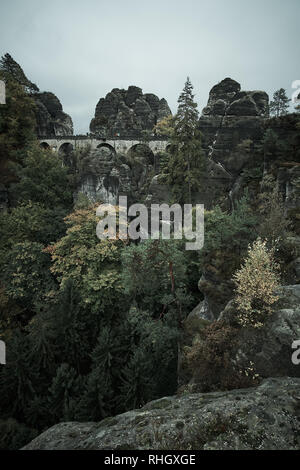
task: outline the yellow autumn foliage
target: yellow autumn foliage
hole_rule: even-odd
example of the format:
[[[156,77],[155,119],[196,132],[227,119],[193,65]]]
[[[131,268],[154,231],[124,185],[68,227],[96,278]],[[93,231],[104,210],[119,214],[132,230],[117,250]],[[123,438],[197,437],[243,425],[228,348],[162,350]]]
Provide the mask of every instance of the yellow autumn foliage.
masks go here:
[[[266,242],[258,238],[248,250],[248,255],[242,267],[232,276],[236,286],[236,293],[235,300],[238,310],[238,317],[239,323],[243,326],[261,327],[266,319],[272,312],[273,305],[278,299],[276,292],[279,286],[280,277],[278,264],[274,260],[274,250],[268,248]]]

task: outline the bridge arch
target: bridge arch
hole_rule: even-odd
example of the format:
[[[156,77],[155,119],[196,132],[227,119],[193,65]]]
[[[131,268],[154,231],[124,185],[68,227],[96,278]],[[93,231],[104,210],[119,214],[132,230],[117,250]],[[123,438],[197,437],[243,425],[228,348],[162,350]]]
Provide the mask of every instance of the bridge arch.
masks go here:
[[[70,142],[66,142],[61,145],[60,146],[58,150],[59,154],[65,155],[65,156],[70,154],[73,150],[73,146]]]
[[[111,144],[106,143],[102,143],[96,146],[97,149],[107,148],[108,149],[115,154],[116,154],[116,150],[115,149]]]
[[[127,150],[127,155],[129,159],[139,160],[146,159],[146,162],[153,165],[155,162],[155,157],[153,152],[150,147],[146,144],[141,143],[137,143],[130,147],[128,151]]]
[[[50,149],[50,145],[46,142],[42,142],[41,141],[40,146],[42,149],[47,149],[45,150]]]

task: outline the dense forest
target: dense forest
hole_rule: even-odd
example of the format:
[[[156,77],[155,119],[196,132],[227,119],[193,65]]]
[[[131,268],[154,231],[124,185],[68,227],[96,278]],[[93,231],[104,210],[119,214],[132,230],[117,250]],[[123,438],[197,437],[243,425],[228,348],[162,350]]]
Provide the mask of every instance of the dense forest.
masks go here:
[[[279,285],[299,283],[293,263],[299,256],[299,207],[285,204],[287,195],[280,180],[280,169],[300,168],[300,113],[288,113],[284,94],[275,96],[270,110],[274,117],[264,119],[261,127],[262,137],[254,143],[245,138],[236,145],[235,154],[251,154],[236,176],[241,184],[230,206],[221,198],[205,211],[205,245],[199,252],[185,251],[185,240],[104,240],[96,237],[96,209],[101,201],[92,201],[77,189],[87,152],[75,150],[69,156],[40,147],[37,132],[35,95],[40,92],[9,55],[1,59],[0,78],[6,85],[6,105],[0,107],[0,186],[1,192],[0,237],[0,338],[6,343],[7,363],[0,366],[0,449],[18,449],[49,427],[63,421],[98,421],[141,406],[152,400],[175,393],[186,386],[179,369],[185,367],[189,376],[197,374],[200,391],[227,390],[255,385],[259,379],[255,374],[242,374],[228,359],[228,351],[234,347],[234,339],[242,328],[259,328],[270,315],[278,299],[276,291]],[[169,186],[169,203],[196,202],[209,170],[209,156],[189,78],[179,98],[177,115],[163,118],[153,130],[170,141],[170,150],[160,153],[157,174],[161,183]],[[182,345],[185,319],[197,305],[207,299],[221,311],[231,299],[231,321],[203,319],[202,342],[194,344],[185,355]],[[300,189],[300,178],[292,183],[295,193]],[[147,142],[145,134],[140,141]]]

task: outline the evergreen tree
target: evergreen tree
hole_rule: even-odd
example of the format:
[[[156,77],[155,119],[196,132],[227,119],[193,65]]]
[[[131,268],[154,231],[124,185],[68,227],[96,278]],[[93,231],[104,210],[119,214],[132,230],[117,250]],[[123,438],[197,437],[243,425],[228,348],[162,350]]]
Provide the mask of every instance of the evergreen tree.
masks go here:
[[[122,374],[121,397],[127,409],[132,409],[140,407],[144,405],[149,401],[154,398],[153,395],[154,390],[153,377],[151,373],[153,371],[152,367],[151,358],[147,352],[147,348],[142,344],[135,349],[133,354],[123,370]]]
[[[115,404],[119,396],[119,386],[121,375],[121,370],[124,368],[128,354],[128,345],[124,331],[122,328],[122,337],[118,328],[104,326],[99,334],[97,343],[91,354],[92,364],[92,369],[87,379],[86,389],[81,401],[79,418],[87,419],[98,420],[116,412]],[[125,411],[123,407],[121,411]]]
[[[101,368],[96,366],[87,377],[84,391],[80,401],[76,417],[79,421],[99,421],[112,414],[113,410],[111,403],[113,396],[113,390],[109,381],[104,381]]]
[[[285,115],[288,113],[289,103],[291,100],[286,95],[286,91],[282,88],[281,88],[275,92],[273,96],[273,101],[270,102],[270,111],[271,115],[273,115],[277,117],[280,116]]]
[[[35,109],[35,104],[33,99],[27,95],[22,86],[11,78],[7,79],[4,73],[0,71],[0,80],[5,80],[6,84],[6,106],[0,106],[0,182],[7,185],[16,180],[14,173],[10,167],[10,162],[22,161],[26,147],[36,139],[35,131],[36,123],[34,111]]]
[[[118,400],[126,409],[141,406],[151,400],[174,393],[177,385],[177,344],[180,335],[177,322],[172,314],[167,314],[162,318],[155,320],[149,312],[143,311],[136,308],[132,307],[127,315],[128,333],[130,340],[129,356],[121,370],[121,385]]]
[[[198,127],[198,115],[197,104],[194,102],[193,87],[188,77],[184,88],[178,100],[178,110],[174,120],[174,130],[171,141],[173,149],[169,161],[169,170],[168,183],[172,186],[173,196],[175,201],[181,203],[192,203],[192,192],[199,189],[203,175],[204,165],[204,157],[201,145],[201,136]]]
[[[153,319],[158,317],[171,309],[179,320],[183,311],[185,314],[191,306],[192,299],[187,292],[187,285],[188,281],[187,276],[188,259],[180,241],[171,239],[172,240],[146,240],[142,243],[138,245],[131,244],[122,253],[122,267],[123,265],[122,277],[125,291],[134,303],[143,310],[151,312]]]
[[[73,279],[69,279],[64,288],[58,294],[53,306],[51,306],[52,318],[51,325],[55,334],[55,341],[52,342],[52,348],[57,351],[58,359],[62,358],[79,373],[86,373],[90,367],[90,353],[96,342],[100,326],[100,317],[97,315],[92,315],[89,308],[82,303],[80,294],[74,285]]]
[[[28,337],[30,348],[29,359],[38,369],[40,379],[38,385],[40,391],[46,393],[45,384],[47,388],[47,382],[50,376],[52,378],[56,366],[55,361],[59,357],[65,357],[61,355],[57,356],[60,352],[57,346],[57,339],[55,325],[54,321],[56,320],[51,311],[43,306],[43,310],[36,312],[36,314],[26,328],[28,332]]]
[[[69,421],[74,419],[83,389],[83,382],[82,377],[77,374],[75,370],[66,363],[63,363],[58,367],[56,375],[53,379],[49,392],[49,403],[52,414],[53,423],[60,421]]]
[[[7,364],[0,371],[0,397],[1,395],[0,407],[1,415],[6,418],[12,416],[23,421],[25,408],[36,394],[34,385],[39,379],[36,365],[29,359],[30,349],[30,344],[27,336],[22,334],[20,330],[15,330],[12,337],[7,342]]]
[[[36,84],[32,83],[26,76],[23,70],[19,64],[14,60],[10,54],[6,53],[0,60],[0,71],[7,75],[20,84],[24,86],[26,91],[31,93],[40,91]]]

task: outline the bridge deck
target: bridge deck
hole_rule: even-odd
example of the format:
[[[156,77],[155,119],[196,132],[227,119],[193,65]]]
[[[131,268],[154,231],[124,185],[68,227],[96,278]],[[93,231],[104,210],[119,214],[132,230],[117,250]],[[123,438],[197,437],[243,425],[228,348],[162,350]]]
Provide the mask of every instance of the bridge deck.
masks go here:
[[[132,137],[112,137],[106,138],[97,136],[83,135],[85,136],[77,135],[70,136],[57,136],[53,137],[39,136],[39,140],[42,146],[52,148],[53,151],[63,151],[68,147],[69,149],[83,148],[90,144],[92,150],[102,146],[111,147],[116,153],[125,154],[133,147],[140,144],[147,145],[154,154],[163,151],[165,151],[169,143],[166,139],[159,136],[154,136],[146,141],[139,137],[136,138]]]

